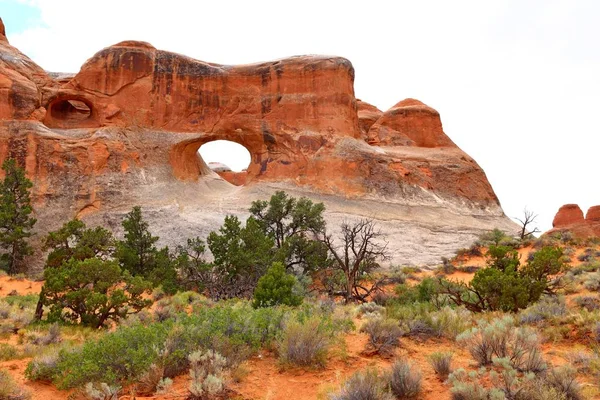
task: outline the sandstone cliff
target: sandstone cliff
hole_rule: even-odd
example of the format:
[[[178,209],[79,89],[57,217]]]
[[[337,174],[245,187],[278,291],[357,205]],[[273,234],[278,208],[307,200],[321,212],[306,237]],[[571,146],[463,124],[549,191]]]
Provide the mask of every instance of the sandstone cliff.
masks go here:
[[[4,35],[0,35],[0,162],[8,157],[16,158],[34,182],[33,193],[40,234],[75,216],[119,228],[120,217],[134,205],[142,205],[157,234],[173,244],[188,236],[205,234],[219,226],[226,212],[244,215],[252,199],[268,197],[274,190],[285,189],[296,195],[305,195],[326,203],[329,222],[334,225],[344,218],[374,217],[388,235],[394,263],[427,264],[439,262],[439,257],[469,244],[480,232],[497,227],[510,231],[517,229],[504,214],[483,170],[444,134],[438,112],[415,99],[404,100],[385,112],[354,98],[354,69],[349,61],[341,57],[303,56],[250,65],[232,66],[209,63],[153,48],[149,43],[127,41],[105,48],[91,57],[74,76],[47,73],[8,43]],[[242,186],[231,185],[210,169],[199,156],[198,147],[212,140],[230,140],[244,145],[252,156],[246,173],[226,179]]]

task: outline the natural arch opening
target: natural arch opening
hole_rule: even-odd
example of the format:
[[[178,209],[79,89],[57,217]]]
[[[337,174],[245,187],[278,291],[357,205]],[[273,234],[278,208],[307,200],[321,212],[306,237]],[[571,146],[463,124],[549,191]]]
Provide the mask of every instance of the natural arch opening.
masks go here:
[[[237,186],[241,186],[246,183],[248,176],[248,170],[251,160],[251,156],[249,150],[241,144],[226,140],[215,140],[203,144],[197,151],[208,167],[224,179],[230,183]]]
[[[64,99],[56,102],[51,105],[50,115],[57,120],[69,122],[77,122],[86,120],[91,117],[92,111],[90,105],[83,101],[75,99]]]

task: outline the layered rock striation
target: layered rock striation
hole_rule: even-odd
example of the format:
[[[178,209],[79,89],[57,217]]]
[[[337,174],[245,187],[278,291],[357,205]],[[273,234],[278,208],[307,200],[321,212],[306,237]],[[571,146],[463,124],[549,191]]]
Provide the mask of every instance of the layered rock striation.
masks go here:
[[[415,99],[406,99],[384,112],[354,97],[354,68],[348,60],[339,57],[303,56],[249,65],[233,66],[208,63],[158,49],[145,42],[126,41],[103,49],[88,59],[76,75],[48,73],[8,43],[4,33],[0,33],[0,160],[15,158],[34,182],[33,195],[41,233],[53,229],[74,216],[118,228],[120,217],[134,205],[142,205],[161,237],[176,242],[185,237],[205,233],[219,226],[225,213],[244,215],[251,201],[283,189],[295,195],[306,195],[326,203],[328,218],[333,225],[345,218],[374,217],[388,235],[394,263],[431,264],[458,248],[469,244],[479,232],[497,227],[510,231],[516,228],[503,213],[496,196],[481,167],[445,135],[438,112]],[[199,146],[214,140],[230,140],[245,146],[252,156],[247,172],[233,177],[220,176],[208,167],[198,153]]]

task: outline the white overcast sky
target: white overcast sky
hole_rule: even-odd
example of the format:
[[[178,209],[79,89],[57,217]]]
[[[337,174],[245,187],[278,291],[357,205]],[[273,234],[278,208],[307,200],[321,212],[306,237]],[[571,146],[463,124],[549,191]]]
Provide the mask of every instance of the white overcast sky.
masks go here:
[[[589,206],[600,203],[598,110],[600,105],[600,1],[591,0],[431,1],[312,1],[233,1],[35,0],[0,0],[0,15],[4,20],[9,41],[49,71],[76,72],[84,61],[102,48],[126,39],[145,40],[158,48],[181,53],[201,60],[225,64],[249,63],[303,54],[325,54],[342,56],[351,60],[356,71],[355,96],[385,110],[406,97],[416,98],[440,111],[445,132],[483,167],[508,217],[519,217],[525,206],[539,214],[539,225],[542,230],[549,229],[556,210],[564,203],[579,203],[585,212]],[[220,161],[231,164],[226,151]]]

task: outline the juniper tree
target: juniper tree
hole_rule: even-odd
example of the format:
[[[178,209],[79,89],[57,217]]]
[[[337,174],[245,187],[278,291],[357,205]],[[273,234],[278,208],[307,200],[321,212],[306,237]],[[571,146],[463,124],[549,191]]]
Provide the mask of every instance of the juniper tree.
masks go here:
[[[0,258],[0,268],[6,270],[9,274],[13,274],[24,271],[25,267],[24,262],[26,256],[32,254],[32,248],[26,241],[32,235],[31,231],[37,220],[31,216],[33,211],[29,191],[33,185],[31,181],[25,176],[25,171],[19,167],[14,159],[6,159],[2,165],[5,175],[4,180],[0,182],[0,248],[4,251]]]
[[[313,203],[310,199],[303,197],[297,199],[288,195],[282,191],[277,191],[268,201],[262,200],[254,201],[249,210],[253,217],[259,224],[265,234],[273,238],[276,250],[275,259],[283,263],[287,269],[298,269],[302,272],[309,272],[327,266],[327,247],[317,239],[317,234],[323,231],[325,227],[325,222],[323,218],[324,207],[323,203]]]

